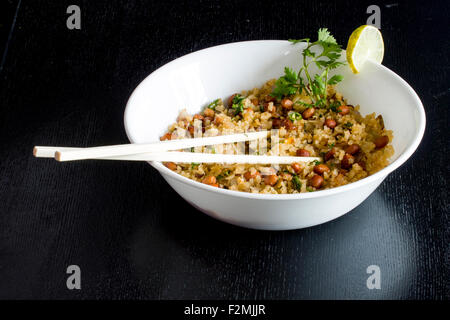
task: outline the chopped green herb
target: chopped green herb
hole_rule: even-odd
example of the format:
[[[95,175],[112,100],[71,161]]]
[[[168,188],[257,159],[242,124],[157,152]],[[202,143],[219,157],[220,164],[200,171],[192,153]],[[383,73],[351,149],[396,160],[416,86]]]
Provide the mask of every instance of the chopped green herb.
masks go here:
[[[227,177],[231,174],[231,170],[227,169],[225,170],[220,174],[217,176],[217,180],[220,180]]]
[[[231,108],[235,110],[235,115],[237,115],[244,111],[242,110],[244,110],[243,100],[246,98],[237,93],[232,100],[232,106]]]
[[[288,116],[291,121],[294,121],[302,119],[302,117],[300,113],[294,111],[290,111],[292,112],[289,112]]]
[[[354,125],[352,124],[354,123],[348,122],[343,125],[344,127],[349,129],[350,128]]]
[[[245,97],[241,96],[243,95],[237,94],[233,97],[232,102],[232,104],[237,104],[241,102],[241,101],[245,99]]]
[[[314,190],[310,187],[306,187],[306,190],[309,192],[313,192]]]
[[[191,163],[191,168],[193,169],[199,166],[201,164],[199,163]]]
[[[331,150],[335,145],[335,143],[331,143],[333,144],[328,144],[328,146]]]
[[[338,112],[337,108],[341,105],[341,103],[337,101],[335,101],[333,102],[329,105],[329,107],[333,112]]]
[[[296,190],[300,191],[302,186],[302,184],[298,176],[296,175],[295,174],[292,180],[294,186]]]
[[[217,99],[215,100],[208,105],[207,108],[209,108],[213,110],[215,110],[215,108],[218,104],[220,100],[221,99]]]
[[[193,147],[191,147],[190,150],[190,152],[195,152],[195,148]]]

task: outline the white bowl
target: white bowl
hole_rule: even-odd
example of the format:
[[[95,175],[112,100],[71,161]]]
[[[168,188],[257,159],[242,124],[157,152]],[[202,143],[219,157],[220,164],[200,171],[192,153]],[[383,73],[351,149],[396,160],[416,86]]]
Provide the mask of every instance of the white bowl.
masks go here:
[[[256,229],[279,230],[303,228],[320,224],[336,218],[348,212],[365,200],[390,173],[406,161],[418,147],[425,129],[425,113],[421,102],[414,90],[402,79],[388,68],[371,62],[367,62],[362,73],[356,75],[352,74],[348,67],[340,68],[339,73],[344,75],[344,80],[337,88],[352,105],[360,104],[362,115],[374,112],[383,116],[385,126],[394,132],[393,146],[395,150],[390,165],[375,174],[354,183],[339,187],[310,193],[273,195],[269,194],[255,194],[221,189],[191,180],[173,172],[160,163],[152,161],[151,166],[157,169],[174,190],[192,205],[210,216],[232,224]],[[219,97],[225,99],[234,93],[260,86],[268,80],[282,75],[285,65],[298,70],[301,63],[300,58],[302,45],[292,45],[286,41],[270,40],[232,43],[202,50],[179,58],[163,66],[148,76],[135,90],[128,101],[124,118],[127,135],[132,143],[143,143],[155,141],[167,130],[168,125],[174,122],[180,110],[185,109],[192,114],[198,112],[208,103]]]

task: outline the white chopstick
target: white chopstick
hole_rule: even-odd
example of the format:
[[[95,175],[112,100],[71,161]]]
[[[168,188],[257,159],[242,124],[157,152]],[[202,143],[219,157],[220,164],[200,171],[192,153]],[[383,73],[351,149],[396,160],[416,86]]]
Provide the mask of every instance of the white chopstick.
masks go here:
[[[42,158],[54,158],[55,156],[55,152],[58,151],[75,150],[82,149],[82,148],[62,147],[58,147],[40,146],[35,146],[33,150],[33,154],[35,157]]]
[[[218,136],[173,140],[163,141],[145,144],[130,144],[106,146],[87,148],[79,148],[71,149],[54,147],[54,156],[57,161],[68,161],[88,159],[112,157],[134,154],[157,152],[162,152],[172,150],[177,150],[208,145],[225,144],[230,143],[254,140],[267,137],[267,131],[260,131],[258,132],[252,132]],[[46,154],[51,153],[51,147],[47,147],[46,151],[42,151]],[[38,150],[35,150],[37,154],[42,153]]]
[[[288,164],[296,162],[306,162],[319,161],[322,159],[318,157],[307,157],[285,156],[252,155],[237,154],[218,154],[202,153],[180,152],[172,151],[174,152],[166,152],[143,154],[138,154],[125,156],[126,160],[139,161],[161,161],[166,162],[189,163],[224,163],[233,164],[237,163],[248,164]],[[120,159],[110,159],[113,160],[122,160]]]
[[[304,162],[321,161],[321,158],[317,157],[276,156],[260,155],[221,154],[199,153],[171,151],[167,152],[156,152],[107,157],[93,158],[88,159],[107,160],[138,161],[152,161],[165,162],[188,163],[222,163],[233,164],[237,163],[250,164],[288,164],[296,162]],[[40,157],[54,157],[49,154],[51,153],[45,154],[45,149],[40,148]],[[64,148],[68,150],[78,149],[80,148]]]
[[[296,162],[305,162],[320,161],[322,158],[314,157],[279,156],[257,155],[231,154],[217,154],[203,153],[181,152],[173,151],[171,152],[160,152],[128,155],[124,156],[106,158],[100,158],[107,160],[118,160],[141,161],[175,162],[178,163],[221,163],[234,164],[238,163],[247,164],[288,164]]]

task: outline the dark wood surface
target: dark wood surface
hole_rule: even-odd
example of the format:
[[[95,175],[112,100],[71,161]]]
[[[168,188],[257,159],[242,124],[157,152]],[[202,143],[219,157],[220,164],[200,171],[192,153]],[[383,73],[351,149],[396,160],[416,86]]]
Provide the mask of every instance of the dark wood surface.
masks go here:
[[[346,215],[326,224],[302,230],[283,232],[252,231],[218,222],[192,208],[171,189],[154,169],[145,163],[103,162],[92,161],[65,163],[33,158],[31,152],[34,145],[92,146],[127,142],[123,124],[123,111],[129,95],[144,77],[164,64],[187,53],[215,45],[236,41],[259,39],[282,39],[314,36],[318,27],[328,27],[344,45],[353,29],[367,21],[366,7],[372,2],[275,1],[265,4],[249,1],[188,1],[175,3],[164,1],[22,1],[2,1],[1,48],[4,52],[0,75],[0,298],[29,299],[63,298],[72,299],[324,299],[332,298],[397,299],[450,299],[450,229],[448,188],[449,156],[449,28],[450,5],[448,1],[430,1],[422,5],[404,1],[378,2],[381,9],[381,25],[386,47],[384,64],[400,75],[417,91],[426,108],[427,126],[424,138],[416,153],[400,168],[390,175],[366,201]],[[82,273],[82,289],[71,291],[66,288],[66,267],[73,264],[79,265]],[[66,7],[71,4],[80,5],[82,17],[82,30],[66,29]],[[382,290],[367,290],[366,267],[377,264],[381,270]]]

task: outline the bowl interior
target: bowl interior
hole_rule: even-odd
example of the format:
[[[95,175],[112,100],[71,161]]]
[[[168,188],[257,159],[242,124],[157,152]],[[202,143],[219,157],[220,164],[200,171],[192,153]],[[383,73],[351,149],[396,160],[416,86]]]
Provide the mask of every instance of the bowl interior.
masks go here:
[[[125,125],[128,136],[133,143],[142,143],[158,141],[160,137],[175,120],[179,112],[184,108],[191,114],[198,112],[206,105],[217,98],[225,99],[234,93],[260,86],[268,80],[282,75],[285,66],[298,70],[301,63],[301,44],[293,46],[288,41],[254,41],[235,43],[210,48],[187,55],[171,62],[154,72],[143,81],[130,97],[125,114]],[[369,62],[365,64],[364,72],[354,75],[346,65],[336,72],[344,75],[344,79],[337,87],[351,105],[359,104],[363,115],[374,112],[382,115],[387,128],[394,131],[393,146],[396,152],[390,162],[395,160],[414,144],[418,144],[418,136],[423,133],[424,119],[423,110],[415,92],[397,75],[383,66]]]

